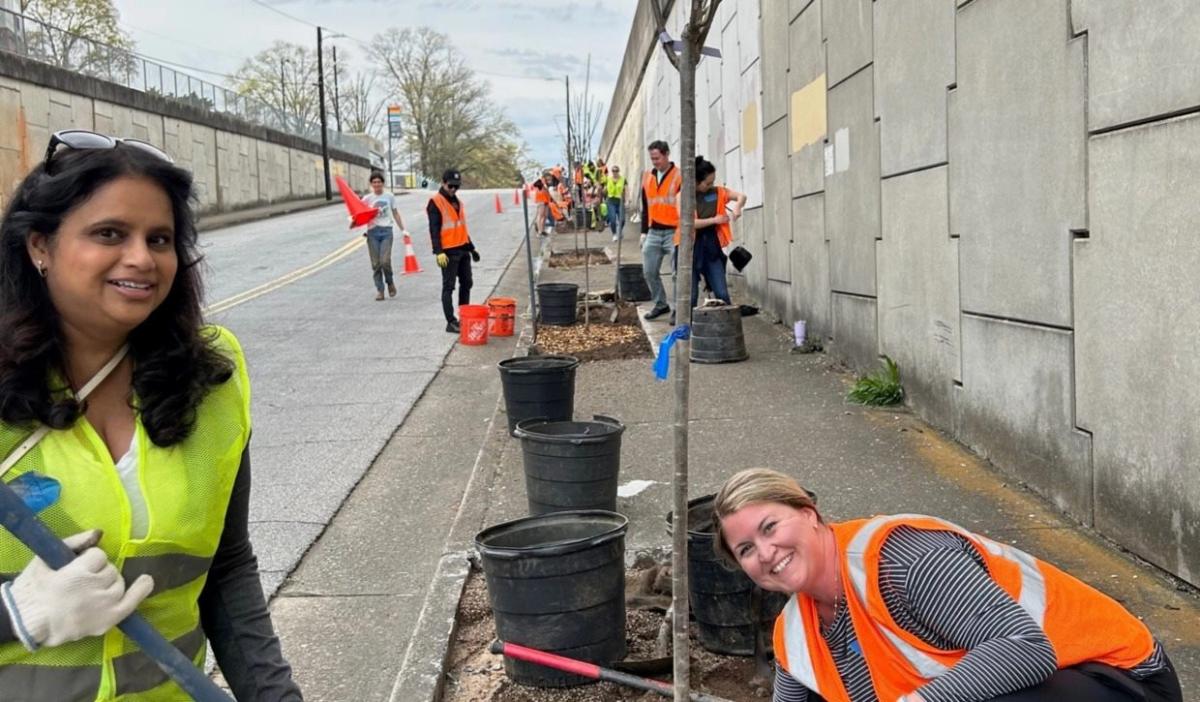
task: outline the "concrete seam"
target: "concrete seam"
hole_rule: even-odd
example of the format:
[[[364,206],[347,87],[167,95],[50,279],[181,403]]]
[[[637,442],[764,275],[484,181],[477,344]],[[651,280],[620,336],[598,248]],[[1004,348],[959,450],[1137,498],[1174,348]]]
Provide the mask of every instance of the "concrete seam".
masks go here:
[[[1148,125],[1172,120],[1193,115],[1200,114],[1200,104],[1161,114],[1134,120],[1090,131],[1088,135],[1092,137],[1107,135],[1114,132],[1129,130]]]
[[[838,295],[876,301],[878,296],[852,292],[836,290],[831,288],[831,293],[834,295]]]
[[[948,160],[931,164],[920,166],[881,176],[880,180],[883,181],[929,170],[950,165]]]
[[[967,310],[961,310],[963,315],[991,321],[996,321],[1021,325],[1046,330],[1060,331],[1073,333],[1076,331],[1071,327],[1024,319],[1016,317],[971,311]]]
[[[873,69],[874,65],[873,59],[872,61],[863,66],[841,79],[837,82],[827,87],[827,92],[832,90],[853,78],[864,71],[869,69]],[[871,110],[874,111],[874,106]]]

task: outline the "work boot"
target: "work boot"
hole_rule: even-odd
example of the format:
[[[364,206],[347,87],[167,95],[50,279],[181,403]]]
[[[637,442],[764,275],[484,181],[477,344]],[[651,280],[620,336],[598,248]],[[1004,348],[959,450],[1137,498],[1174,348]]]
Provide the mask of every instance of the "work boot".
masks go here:
[[[387,292],[390,297],[395,297],[397,293],[397,290],[394,282],[388,282],[387,285]]]
[[[452,320],[447,322],[446,329],[447,332],[456,334],[460,332],[460,323],[456,320]]]
[[[665,305],[660,306],[656,306],[643,316],[647,320],[652,320],[657,318],[670,311],[670,307]]]
[[[376,297],[375,298],[376,301],[383,301],[385,298],[383,290],[379,290]]]

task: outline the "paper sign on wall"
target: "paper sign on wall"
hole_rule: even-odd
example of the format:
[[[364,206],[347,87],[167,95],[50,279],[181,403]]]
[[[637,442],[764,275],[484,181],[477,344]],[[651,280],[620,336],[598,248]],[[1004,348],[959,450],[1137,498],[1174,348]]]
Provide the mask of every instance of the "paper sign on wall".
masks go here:
[[[836,131],[834,143],[835,171],[839,173],[848,170],[850,166],[850,145],[848,128],[841,128]]]
[[[826,144],[824,147],[824,172],[825,176],[830,176],[834,174],[834,168],[835,164],[834,159],[834,148],[833,144]]]

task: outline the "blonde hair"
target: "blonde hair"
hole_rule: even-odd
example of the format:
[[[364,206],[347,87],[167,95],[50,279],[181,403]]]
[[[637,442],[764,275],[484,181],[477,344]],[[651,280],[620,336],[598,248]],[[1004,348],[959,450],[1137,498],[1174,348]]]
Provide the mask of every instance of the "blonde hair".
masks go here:
[[[763,468],[751,468],[740,471],[728,479],[717,493],[713,503],[714,550],[717,556],[728,565],[738,567],[738,560],[726,543],[722,528],[722,520],[748,505],[755,503],[779,503],[798,509],[810,509],[816,514],[819,521],[824,522],[816,505],[816,496],[804,488],[792,477],[771,469]]]

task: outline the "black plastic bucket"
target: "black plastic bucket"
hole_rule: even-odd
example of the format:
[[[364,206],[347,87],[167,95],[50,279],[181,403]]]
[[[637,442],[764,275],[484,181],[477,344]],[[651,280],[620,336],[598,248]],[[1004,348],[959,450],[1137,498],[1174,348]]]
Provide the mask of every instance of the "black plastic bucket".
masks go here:
[[[619,265],[618,283],[621,298],[628,301],[644,301],[652,299],[650,290],[644,278],[643,265],[639,263]]]
[[[688,527],[689,589],[691,613],[696,623],[698,638],[704,648],[715,653],[748,656],[753,655],[758,627],[765,627],[769,638],[772,624],[786,603],[787,595],[762,591],[760,611],[756,613],[753,604],[755,585],[741,570],[727,570],[714,552],[713,509],[714,494],[689,500]],[[672,514],[667,514],[668,525],[672,522]]]
[[[566,283],[542,283],[537,286],[538,298],[538,304],[541,322],[545,324],[567,326],[575,323],[577,316],[577,307],[578,285]]]
[[[568,356],[530,356],[505,359],[497,365],[501,376],[510,435],[514,431],[518,422],[529,418],[542,418],[552,420],[569,420],[573,419],[575,371],[580,362],[576,358]]]
[[[742,323],[741,310],[737,306],[723,305],[716,307],[698,307],[693,309],[692,316],[690,340],[690,361],[698,363],[723,363],[743,361],[748,358]]]
[[[481,560],[499,639],[606,666],[624,658],[626,652],[625,613],[624,540],[628,522],[623,515],[604,511],[573,511],[520,519],[487,528],[474,538]],[[505,658],[506,675],[516,683],[540,687],[562,687],[585,684],[595,681],[526,662]]]
[[[592,421],[547,421],[542,418],[519,421],[513,433],[522,443],[528,505],[531,516],[567,510],[598,510],[616,511],[616,504],[621,442],[624,427],[617,419],[596,415]]]

